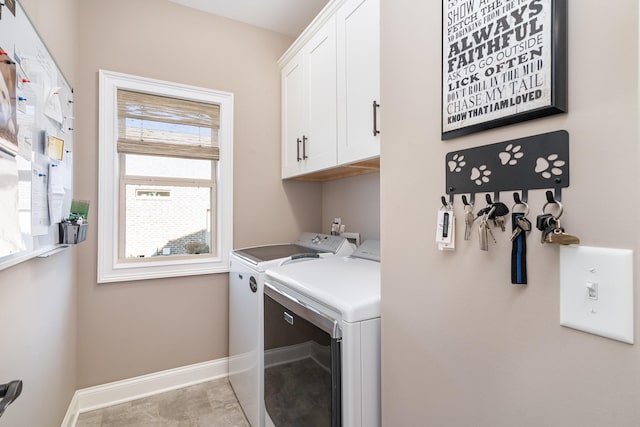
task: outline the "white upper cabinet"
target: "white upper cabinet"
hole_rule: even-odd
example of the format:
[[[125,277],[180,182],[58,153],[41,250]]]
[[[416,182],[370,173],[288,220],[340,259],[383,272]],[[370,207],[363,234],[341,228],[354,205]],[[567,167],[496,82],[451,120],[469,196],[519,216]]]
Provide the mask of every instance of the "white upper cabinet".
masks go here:
[[[338,11],[337,15],[338,117],[338,163],[343,164],[375,157],[380,155],[380,138],[379,134],[380,124],[379,108],[380,96],[380,7],[379,0],[348,0]]]
[[[281,75],[282,81],[282,177],[287,178],[335,166],[337,161],[337,151],[336,147],[337,133],[336,99],[337,95],[336,82],[336,38],[335,17],[331,17],[313,36],[303,47],[282,69]]]
[[[337,107],[336,100],[337,96],[336,77],[336,22],[334,16],[314,36],[305,46],[306,70],[307,84],[306,103],[304,111],[307,113],[306,132],[303,136],[303,159],[306,155],[305,169],[309,171],[320,170],[336,165],[337,159],[336,147],[337,135]]]
[[[282,146],[282,178],[298,175],[302,169],[302,138],[304,130],[304,121],[303,106],[305,105],[304,96],[304,82],[302,52],[294,57],[281,71],[282,111],[282,123],[281,127],[283,143]]]
[[[329,3],[280,60],[282,85],[282,178],[292,178],[380,156],[379,136],[377,131],[379,124],[380,63],[379,44],[379,0],[336,0]]]

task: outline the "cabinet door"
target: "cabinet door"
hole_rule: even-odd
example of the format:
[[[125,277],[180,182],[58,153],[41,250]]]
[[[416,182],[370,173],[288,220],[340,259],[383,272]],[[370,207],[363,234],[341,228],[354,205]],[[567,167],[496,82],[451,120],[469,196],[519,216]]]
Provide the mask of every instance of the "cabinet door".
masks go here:
[[[342,164],[379,156],[380,152],[380,138],[375,131],[379,129],[380,124],[378,107],[374,107],[374,101],[380,103],[380,0],[348,0],[337,12],[338,80],[338,164]]]
[[[303,133],[304,139],[303,149],[304,167],[305,172],[316,171],[337,165],[337,114],[336,99],[337,95],[336,76],[336,20],[333,16],[314,36],[305,46],[303,50],[305,54],[307,97],[305,102],[306,120],[306,128]]]
[[[298,175],[302,169],[302,140],[304,128],[304,105],[305,101],[304,84],[303,56],[301,52],[292,59],[281,71],[282,109],[282,178]]]

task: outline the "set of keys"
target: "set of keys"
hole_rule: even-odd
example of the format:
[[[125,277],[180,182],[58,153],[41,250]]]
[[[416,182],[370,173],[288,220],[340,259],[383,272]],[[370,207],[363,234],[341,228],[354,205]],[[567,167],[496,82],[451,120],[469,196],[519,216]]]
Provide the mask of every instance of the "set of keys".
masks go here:
[[[509,211],[508,207],[502,202],[493,202],[477,212],[477,214],[473,214],[473,204],[464,204],[465,218],[465,227],[464,240],[471,240],[471,231],[475,221],[479,220],[480,250],[488,250],[488,241],[489,237],[496,243],[496,238],[488,221],[492,221],[495,227],[499,227],[504,233],[505,229],[505,218]],[[536,228],[541,231],[541,243],[568,245],[580,243],[580,239],[573,235],[566,233],[564,228],[560,224],[560,217],[564,211],[560,202],[555,201],[544,204],[543,213],[536,217]],[[515,206],[521,205],[526,207],[524,215],[518,215],[513,218],[513,230],[510,238],[512,242],[522,233],[529,233],[532,229],[532,223],[527,217],[529,209],[525,202],[517,202]],[[559,207],[556,215],[546,212],[547,206],[554,204]]]
[[[479,246],[482,251],[489,251],[489,238],[496,244],[497,241],[489,221],[493,222],[494,228],[500,227],[501,231],[505,231],[506,216],[510,213],[509,209],[504,203],[497,201],[492,202],[487,194],[487,206],[475,213],[473,211],[474,207],[463,195],[464,209],[464,221],[465,225],[464,240],[471,241],[471,232],[475,221],[479,221],[478,231],[479,239]],[[564,228],[560,224],[560,220],[563,210],[562,204],[554,199],[552,193],[547,192],[547,202],[543,208],[543,212],[536,217],[536,226],[541,232],[541,243],[568,245],[580,243],[580,239],[573,235],[566,233]],[[522,272],[522,268],[517,269],[514,265],[525,266],[526,243],[525,239],[532,229],[532,222],[527,218],[529,211],[528,205],[520,199],[518,193],[514,193],[515,204],[512,208],[512,232],[510,237],[513,247],[512,260],[514,266],[512,270]],[[517,279],[513,278],[513,283],[526,283],[526,273]],[[555,215],[547,212],[547,208],[552,205],[557,205],[557,211]],[[450,204],[448,208],[453,214]]]
[[[505,217],[509,212],[508,207],[503,203],[498,201],[492,202],[487,198],[488,205],[484,208],[478,211],[477,215],[474,218],[472,211],[473,205],[465,205],[465,240],[470,240],[470,234],[473,223],[476,219],[480,219],[479,228],[479,245],[481,250],[487,251],[489,247],[489,235],[495,244],[497,243],[489,222],[491,220],[496,228],[499,227],[503,232],[506,230],[505,223]]]
[[[527,206],[526,214],[522,215],[518,215],[513,217],[514,224],[514,228],[510,240],[513,242],[520,234],[525,233],[525,235],[532,230],[532,224],[530,220],[526,216],[528,213],[528,206],[524,202],[519,204]]]
[[[541,243],[545,243],[565,245],[580,244],[580,239],[576,236],[566,233],[564,228],[560,224],[560,218],[563,212],[563,208],[561,203],[554,200],[554,201],[546,203],[543,208],[543,213],[537,216],[536,221],[536,228],[541,231]],[[547,206],[551,205],[554,204],[558,206],[558,212],[555,216],[549,213],[546,213]]]
[[[486,212],[486,208],[478,212],[478,218],[481,215],[480,223],[478,228],[479,232],[479,242],[480,250],[487,251],[489,247],[488,240],[488,236],[490,235],[495,244],[497,242],[489,224],[488,225],[488,221],[495,211],[495,207],[487,207],[490,209]],[[485,211],[484,214],[480,212]]]
[[[471,231],[474,222],[476,218],[475,214],[473,212],[473,208],[474,208],[473,204],[466,203],[464,204],[465,220],[464,219],[465,225],[464,240],[467,241],[471,240]]]
[[[526,202],[520,200],[519,193],[514,193],[514,199],[515,203],[511,209],[512,221],[512,232],[510,238],[512,244],[511,259],[511,283],[520,285],[527,284],[526,239],[532,228],[532,222],[528,219],[529,207]],[[465,220],[465,227],[464,240],[471,240],[471,232],[474,222],[478,220],[479,245],[481,250],[489,251],[489,239],[497,242],[490,223],[492,221],[495,228],[499,227],[504,233],[506,216],[510,211],[506,205],[498,201],[493,202],[487,195],[487,206],[473,214],[474,205],[467,202],[466,197],[463,196]],[[541,243],[546,243],[566,245],[579,244],[580,240],[578,237],[568,234],[560,224],[560,218],[563,212],[562,204],[555,200],[551,192],[547,192],[547,202],[544,206],[541,214],[536,217],[536,228],[541,231]],[[553,205],[558,206],[556,215],[547,212],[547,208]]]

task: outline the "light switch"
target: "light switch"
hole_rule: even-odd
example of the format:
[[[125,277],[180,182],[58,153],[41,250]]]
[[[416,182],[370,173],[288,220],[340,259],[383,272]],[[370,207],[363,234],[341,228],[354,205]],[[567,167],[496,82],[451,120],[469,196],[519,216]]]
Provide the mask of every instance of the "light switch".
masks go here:
[[[613,249],[578,246],[560,246],[560,325],[632,344],[634,343],[633,266],[633,250]]]

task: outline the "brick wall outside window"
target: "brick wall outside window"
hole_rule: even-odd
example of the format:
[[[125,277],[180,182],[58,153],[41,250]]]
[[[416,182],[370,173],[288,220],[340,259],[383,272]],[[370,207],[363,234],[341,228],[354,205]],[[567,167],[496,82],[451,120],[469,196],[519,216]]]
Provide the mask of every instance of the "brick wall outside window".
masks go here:
[[[210,188],[182,187],[157,187],[134,185],[127,185],[126,194],[126,225],[125,254],[126,258],[137,257],[163,256],[163,249],[170,248],[170,255],[183,255],[188,253],[185,245],[200,243],[211,248],[209,228]],[[136,190],[170,190],[170,197],[136,197]]]

